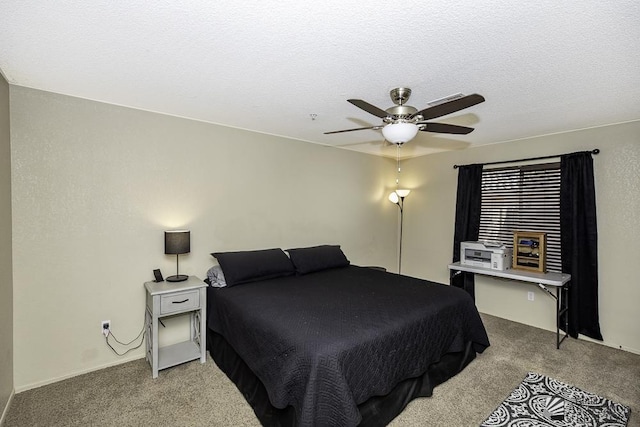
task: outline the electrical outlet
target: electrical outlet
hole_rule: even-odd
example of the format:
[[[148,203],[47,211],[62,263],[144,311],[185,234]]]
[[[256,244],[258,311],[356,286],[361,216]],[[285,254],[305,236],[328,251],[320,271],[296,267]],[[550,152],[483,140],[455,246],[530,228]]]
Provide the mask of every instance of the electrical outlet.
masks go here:
[[[528,297],[528,301],[534,301],[535,297],[535,296],[534,292],[529,291],[527,297]]]
[[[110,331],[110,324],[111,324],[110,320],[105,320],[101,322],[101,333],[106,337],[109,335]]]

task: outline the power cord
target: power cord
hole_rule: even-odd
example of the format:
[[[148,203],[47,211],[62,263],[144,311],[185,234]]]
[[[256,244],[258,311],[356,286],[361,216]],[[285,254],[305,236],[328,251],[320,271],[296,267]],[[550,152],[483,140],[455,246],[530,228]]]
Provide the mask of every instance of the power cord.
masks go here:
[[[105,334],[105,342],[117,356],[123,356],[127,354],[127,353],[140,347],[144,341],[143,331],[145,327],[144,324],[139,334],[133,339],[130,342],[126,343],[119,341],[112,331],[109,328]],[[131,344],[142,336],[140,343],[134,347],[131,348],[122,353],[118,353],[118,351],[113,347],[109,341],[109,336],[112,336],[115,341],[119,344],[123,346],[127,346]]]

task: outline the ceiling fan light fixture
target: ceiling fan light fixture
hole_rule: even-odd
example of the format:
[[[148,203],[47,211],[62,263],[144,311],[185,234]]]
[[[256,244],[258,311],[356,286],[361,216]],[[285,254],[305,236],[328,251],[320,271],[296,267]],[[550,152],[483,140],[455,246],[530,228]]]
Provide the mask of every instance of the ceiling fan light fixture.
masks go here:
[[[403,122],[396,123],[392,123],[388,124],[382,128],[383,135],[388,142],[395,144],[403,144],[411,140],[416,136],[419,129],[417,125],[413,123]]]

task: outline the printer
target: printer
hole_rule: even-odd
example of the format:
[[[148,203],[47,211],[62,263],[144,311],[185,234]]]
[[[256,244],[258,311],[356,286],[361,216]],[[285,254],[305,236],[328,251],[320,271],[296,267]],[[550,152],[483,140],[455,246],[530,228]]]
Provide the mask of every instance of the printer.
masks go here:
[[[498,242],[488,241],[468,241],[461,242],[460,251],[460,264],[467,265],[497,270],[506,270],[511,268],[512,262],[512,249],[505,246]]]

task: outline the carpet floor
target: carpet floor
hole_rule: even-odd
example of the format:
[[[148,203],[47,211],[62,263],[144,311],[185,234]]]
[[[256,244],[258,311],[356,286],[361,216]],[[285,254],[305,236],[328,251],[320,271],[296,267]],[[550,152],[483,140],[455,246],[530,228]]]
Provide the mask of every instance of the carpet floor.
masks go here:
[[[190,426],[260,426],[248,403],[210,358],[204,365],[196,361],[161,371],[158,379],[152,380],[150,368],[144,358],[16,394],[7,414],[4,427],[109,426]],[[555,333],[483,314],[483,318],[492,345],[474,360],[464,371],[436,388],[432,397],[416,399],[391,423],[390,427],[419,426],[477,426],[485,420],[522,380],[528,371],[534,371],[630,407],[631,413],[628,427],[640,427],[640,355],[581,340],[567,339],[555,350]]]

